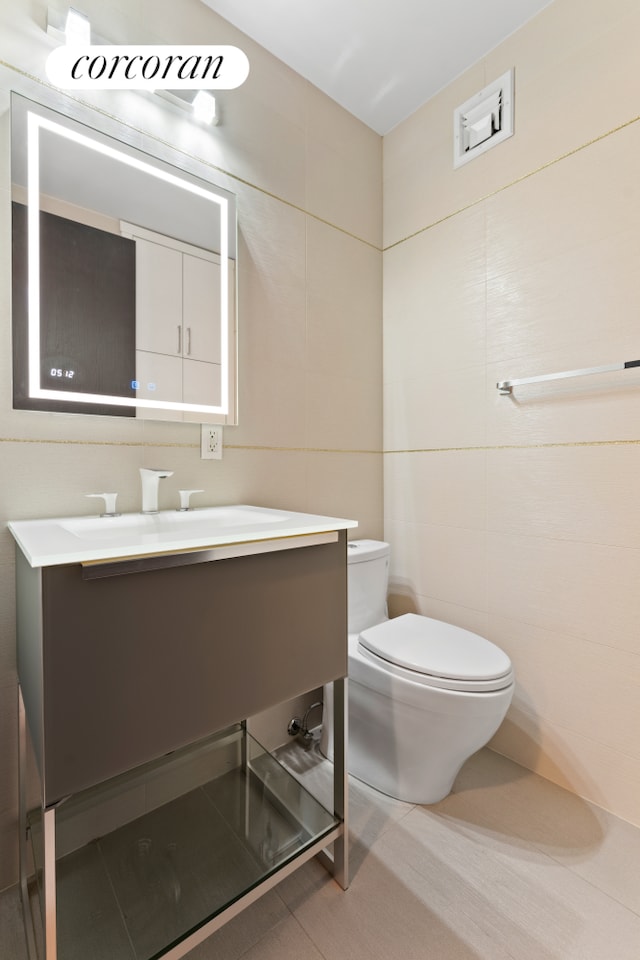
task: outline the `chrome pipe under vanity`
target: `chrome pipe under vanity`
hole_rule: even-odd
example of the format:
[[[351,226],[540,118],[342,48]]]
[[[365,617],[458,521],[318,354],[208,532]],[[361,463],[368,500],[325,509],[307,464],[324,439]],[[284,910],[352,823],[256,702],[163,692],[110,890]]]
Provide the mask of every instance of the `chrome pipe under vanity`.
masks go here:
[[[496,383],[496,388],[501,395],[511,395],[513,387],[530,384],[578,377],[619,371],[640,366],[640,360],[635,360],[595,367],[585,368],[568,371],[523,378],[500,381]]]

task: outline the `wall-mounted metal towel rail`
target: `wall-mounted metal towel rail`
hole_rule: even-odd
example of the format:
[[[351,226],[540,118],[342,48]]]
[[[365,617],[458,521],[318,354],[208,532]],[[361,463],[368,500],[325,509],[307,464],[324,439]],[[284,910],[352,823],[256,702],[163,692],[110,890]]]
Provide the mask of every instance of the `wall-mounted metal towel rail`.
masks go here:
[[[525,378],[508,380],[497,382],[496,387],[501,395],[510,395],[514,386],[564,379],[595,374],[604,373],[622,370],[634,367],[640,367],[640,360],[635,360],[601,366],[530,377]]]

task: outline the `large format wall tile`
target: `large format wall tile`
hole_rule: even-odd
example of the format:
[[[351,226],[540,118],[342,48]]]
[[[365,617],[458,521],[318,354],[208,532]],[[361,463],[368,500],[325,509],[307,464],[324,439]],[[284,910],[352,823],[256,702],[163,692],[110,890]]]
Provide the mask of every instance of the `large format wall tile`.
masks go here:
[[[487,569],[489,584],[489,612],[583,640],[640,655],[640,642],[637,625],[640,614],[640,593],[636,587],[640,573],[640,553],[638,549],[556,539],[490,533],[488,537]]]
[[[487,610],[486,535],[485,531],[430,524],[387,522],[385,526],[385,536],[390,541],[392,549],[390,569],[390,582],[405,595],[426,597],[471,608],[477,611]]]
[[[372,196],[381,197],[381,170],[382,138],[362,123],[355,122],[353,117],[339,105],[308,83],[306,90],[306,174],[307,178],[305,206],[310,212],[379,249],[382,242],[382,204],[370,202]]]
[[[437,225],[385,254],[384,319],[385,360],[384,373],[385,384],[416,377],[427,380],[437,371],[448,371],[455,382],[459,369],[485,362],[485,211],[475,208],[450,221]]]
[[[604,643],[589,642],[490,613],[489,623],[492,639],[508,652],[519,680],[515,701],[519,708],[547,724],[564,728],[576,734],[599,742],[615,751],[640,759],[640,749],[635,732],[640,722],[640,658],[636,653],[618,649]]]
[[[381,252],[310,217],[307,221],[306,255],[307,261],[307,369],[314,374],[329,374],[342,377],[373,379],[380,385],[382,366],[382,354],[380,336],[381,294]],[[379,423],[379,407],[371,415]]]
[[[462,450],[421,453],[391,454],[385,457],[384,487],[385,491],[385,522],[401,521],[419,524],[434,524],[483,530],[487,524],[486,451],[467,449]]]
[[[482,446],[485,442],[486,434],[484,409],[485,393],[485,366],[477,364],[466,368],[433,370],[428,378],[418,377],[386,384],[384,396],[384,415],[385,449],[389,451],[441,449]]]
[[[640,548],[640,501],[638,497],[637,480],[640,470],[640,444],[592,445],[494,450],[487,452],[488,528],[497,533],[625,547]]]

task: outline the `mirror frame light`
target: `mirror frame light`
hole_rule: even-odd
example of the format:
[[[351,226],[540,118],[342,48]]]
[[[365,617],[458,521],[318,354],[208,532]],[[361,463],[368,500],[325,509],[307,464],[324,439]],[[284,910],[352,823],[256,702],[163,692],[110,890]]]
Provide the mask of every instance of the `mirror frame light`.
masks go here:
[[[38,110],[50,110],[34,103],[34,109],[26,108],[27,130],[27,145],[28,303],[28,390],[29,398],[76,403],[91,403],[139,408],[160,409],[227,416],[231,410],[229,391],[230,382],[229,357],[229,314],[229,199],[211,183],[211,189],[170,172],[168,163],[158,160],[156,165],[138,157],[139,150],[126,144],[127,152],[105,142],[105,139],[118,143],[112,136],[99,132],[100,139],[93,139],[76,129],[77,120],[70,120],[71,126],[66,126],[42,115]],[[47,389],[42,387],[40,346],[40,130],[46,130],[113,159],[218,205],[220,218],[220,255],[221,365],[221,401],[219,405],[153,400]]]

